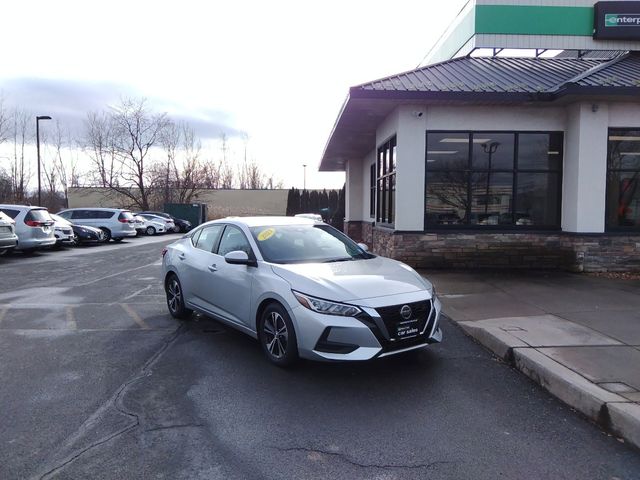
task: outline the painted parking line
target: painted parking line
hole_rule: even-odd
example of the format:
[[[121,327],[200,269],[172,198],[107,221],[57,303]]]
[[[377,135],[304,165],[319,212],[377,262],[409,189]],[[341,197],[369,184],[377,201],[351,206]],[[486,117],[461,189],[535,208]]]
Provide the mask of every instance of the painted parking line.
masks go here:
[[[154,285],[150,284],[143,288],[136,291],[129,295],[125,297],[124,296],[124,300],[128,300],[133,298],[146,291],[154,287]]]
[[[2,308],[0,308],[0,323],[1,325],[2,321],[5,317],[10,307],[6,306]]]
[[[88,282],[83,283],[82,286],[94,284],[104,280],[125,274],[134,271],[159,265],[157,262],[152,263],[140,266],[125,270],[122,270],[116,273],[101,277]]]
[[[66,307],[66,320],[67,328],[71,330],[77,330],[77,325],[74,313],[74,306],[70,305]]]
[[[151,328],[149,326],[140,315],[132,309],[130,305],[122,303],[120,305],[123,309],[131,318],[135,323],[139,325],[141,329],[148,330]]]

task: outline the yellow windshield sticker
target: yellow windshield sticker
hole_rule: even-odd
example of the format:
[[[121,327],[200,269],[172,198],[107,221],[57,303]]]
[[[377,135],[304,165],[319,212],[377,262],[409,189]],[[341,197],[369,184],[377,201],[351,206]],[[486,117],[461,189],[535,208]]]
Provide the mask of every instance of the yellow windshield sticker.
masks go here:
[[[275,233],[276,232],[274,228],[267,228],[259,233],[257,237],[259,241],[263,241],[267,240],[272,237]]]

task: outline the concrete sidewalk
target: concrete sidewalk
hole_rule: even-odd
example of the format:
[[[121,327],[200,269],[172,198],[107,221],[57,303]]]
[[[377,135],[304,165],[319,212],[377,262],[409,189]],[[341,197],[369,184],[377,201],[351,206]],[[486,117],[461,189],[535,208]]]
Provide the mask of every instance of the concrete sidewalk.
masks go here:
[[[560,399],[610,431],[640,448],[640,280],[624,280],[599,278],[576,274],[531,272],[523,273],[472,273],[424,271],[424,275],[432,281],[443,304],[445,314],[483,345],[530,377]]]

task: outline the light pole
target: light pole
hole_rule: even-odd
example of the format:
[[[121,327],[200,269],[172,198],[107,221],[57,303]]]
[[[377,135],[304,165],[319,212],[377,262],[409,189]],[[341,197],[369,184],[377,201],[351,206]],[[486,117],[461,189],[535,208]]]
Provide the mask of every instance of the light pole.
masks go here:
[[[36,116],[36,129],[37,151],[37,167],[38,189],[38,205],[40,206],[42,205],[41,196],[41,167],[40,150],[39,127],[39,120],[51,120],[51,116]]]
[[[306,190],[306,169],[307,165],[305,164],[303,164],[303,190]]]

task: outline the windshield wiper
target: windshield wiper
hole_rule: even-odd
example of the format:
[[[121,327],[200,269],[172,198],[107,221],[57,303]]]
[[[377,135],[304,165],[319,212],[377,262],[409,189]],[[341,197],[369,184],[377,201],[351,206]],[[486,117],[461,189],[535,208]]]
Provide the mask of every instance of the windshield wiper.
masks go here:
[[[326,260],[321,263],[330,263],[337,262],[350,261],[354,259],[351,257],[344,257],[342,258],[338,258]]]

